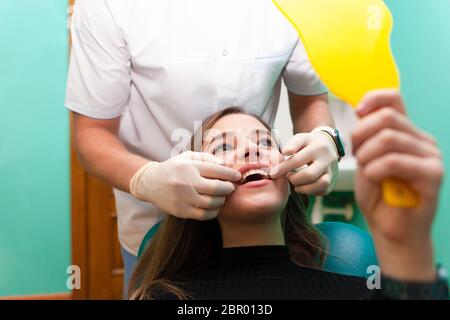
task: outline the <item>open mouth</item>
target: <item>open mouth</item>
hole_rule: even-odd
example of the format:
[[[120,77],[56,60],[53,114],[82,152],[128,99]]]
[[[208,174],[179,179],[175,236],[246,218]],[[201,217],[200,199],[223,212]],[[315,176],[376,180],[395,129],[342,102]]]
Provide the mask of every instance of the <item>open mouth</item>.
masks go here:
[[[269,180],[270,179],[269,175],[269,171],[270,172],[268,168],[262,168],[258,169],[252,169],[247,171],[243,174],[241,179],[238,184],[241,185],[251,182],[256,181],[268,179]]]

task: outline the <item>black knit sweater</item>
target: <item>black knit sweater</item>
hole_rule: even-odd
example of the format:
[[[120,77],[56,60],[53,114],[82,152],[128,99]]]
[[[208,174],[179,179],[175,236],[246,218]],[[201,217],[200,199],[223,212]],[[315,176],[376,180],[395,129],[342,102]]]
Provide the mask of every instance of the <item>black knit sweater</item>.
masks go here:
[[[222,250],[221,257],[218,264],[211,268],[189,272],[172,280],[177,286],[185,291],[192,299],[206,300],[269,299],[281,299],[285,300],[300,299],[372,299],[385,298],[379,290],[368,290],[366,283],[366,279],[357,277],[341,275],[311,268],[302,267],[291,261],[287,247],[283,246],[256,246],[252,247],[226,248]],[[159,299],[176,299],[172,294],[160,293],[155,296]]]
[[[437,286],[433,284],[423,284],[413,285],[412,290],[407,296],[399,292],[397,286],[399,282],[394,280],[396,290],[392,289],[392,280],[385,290],[388,279],[381,277],[381,289],[368,289],[366,278],[343,275],[316,269],[299,266],[290,259],[288,248],[284,246],[254,246],[222,249],[219,261],[210,267],[184,273],[170,280],[174,284],[187,293],[190,299],[199,300],[323,300],[366,300],[391,299],[396,296],[405,299],[449,299],[449,289],[447,283]],[[164,300],[170,300],[177,299],[174,294],[163,291],[156,292],[152,291],[152,298]]]

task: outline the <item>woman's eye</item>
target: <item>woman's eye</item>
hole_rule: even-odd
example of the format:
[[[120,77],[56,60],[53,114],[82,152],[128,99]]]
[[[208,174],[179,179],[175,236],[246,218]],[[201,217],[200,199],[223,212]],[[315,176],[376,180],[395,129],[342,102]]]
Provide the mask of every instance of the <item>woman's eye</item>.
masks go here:
[[[232,150],[232,146],[229,144],[221,144],[217,146],[216,146],[213,151],[215,152],[213,154],[221,153],[222,152],[226,152]]]
[[[259,142],[259,146],[260,145],[264,147],[272,147],[272,141],[270,139],[266,138],[263,139],[262,138]]]

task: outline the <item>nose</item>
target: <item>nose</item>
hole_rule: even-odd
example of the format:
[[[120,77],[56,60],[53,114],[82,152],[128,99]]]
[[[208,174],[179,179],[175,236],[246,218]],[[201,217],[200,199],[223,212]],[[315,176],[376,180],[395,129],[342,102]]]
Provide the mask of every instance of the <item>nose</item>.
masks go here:
[[[244,149],[240,158],[240,160],[246,163],[254,163],[259,162],[259,159],[261,155],[261,152],[258,146],[258,145],[251,141],[247,141]]]

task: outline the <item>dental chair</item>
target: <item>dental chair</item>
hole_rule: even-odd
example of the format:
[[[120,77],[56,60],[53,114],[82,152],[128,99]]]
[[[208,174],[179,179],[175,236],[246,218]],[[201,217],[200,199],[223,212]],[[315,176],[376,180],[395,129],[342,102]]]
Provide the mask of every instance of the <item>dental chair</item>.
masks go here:
[[[359,228],[349,224],[340,222],[326,222],[315,225],[327,240],[328,249],[328,253],[324,262],[324,270],[340,274],[363,277],[368,277],[374,273],[368,270],[369,267],[378,265],[374,244],[372,238],[369,233]]]
[[[367,277],[371,275],[373,271],[369,271],[368,268],[373,265],[378,265],[377,258],[375,252],[374,244],[371,237],[366,231],[346,223],[336,222],[325,222],[316,225],[327,241],[327,254],[323,268],[327,271],[352,276]],[[145,248],[159,227],[161,223],[160,222],[151,228],[145,236],[140,246],[138,257],[141,256]]]

